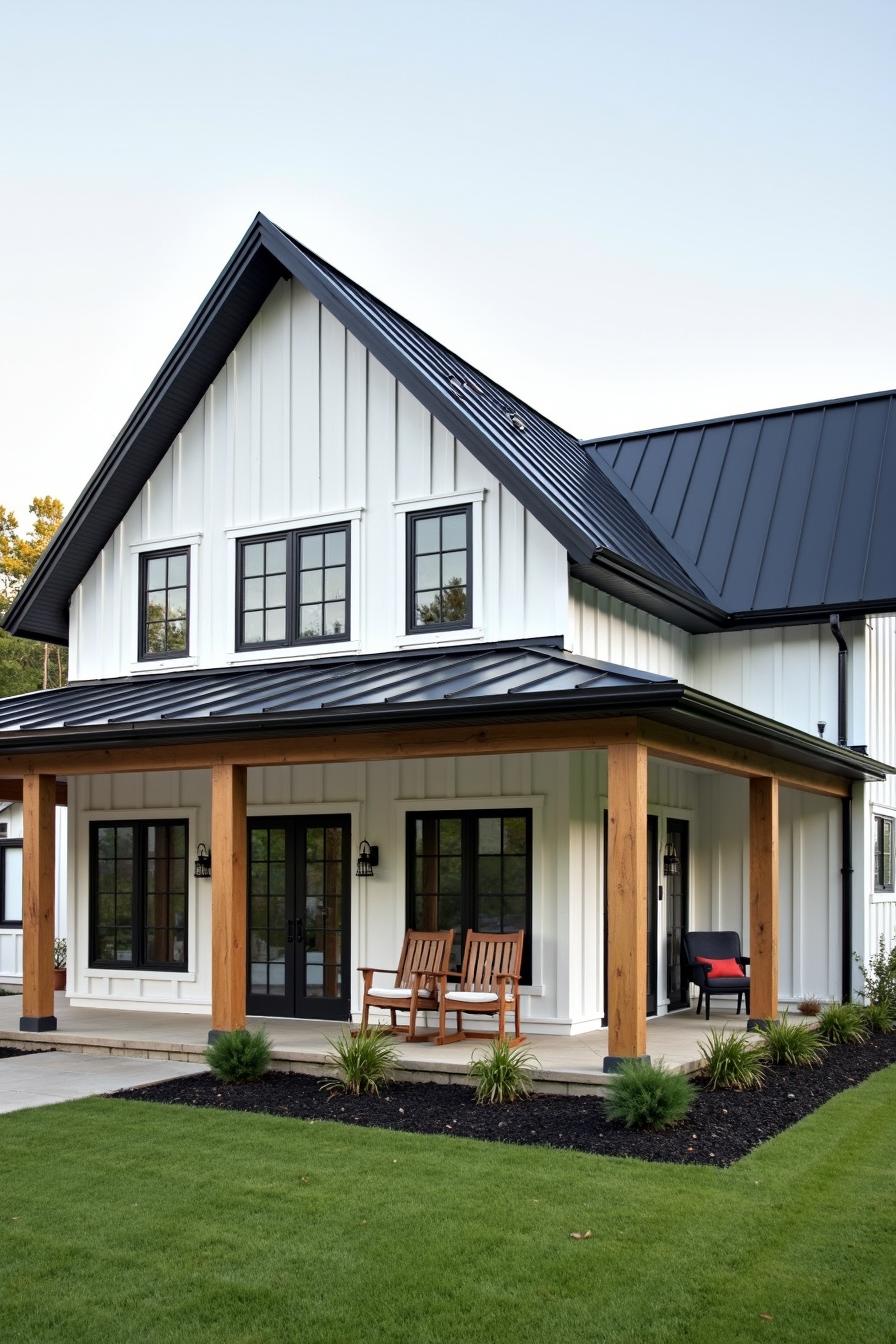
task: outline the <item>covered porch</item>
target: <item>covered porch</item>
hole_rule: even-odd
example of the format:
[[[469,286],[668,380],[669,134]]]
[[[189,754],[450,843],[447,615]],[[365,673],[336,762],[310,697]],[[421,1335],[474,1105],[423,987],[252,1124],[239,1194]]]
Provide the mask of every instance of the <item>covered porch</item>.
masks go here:
[[[597,946],[604,944],[607,1029],[574,1036],[554,1049],[604,1073],[627,1059],[671,1055],[678,1015],[648,1024],[648,764],[652,760],[738,777],[747,783],[748,916],[744,942],[751,958],[753,1022],[776,1018],[779,1007],[779,796],[782,788],[848,801],[854,781],[883,778],[886,768],[871,759],[665,679],[568,655],[554,647],[497,646],[358,659],[92,683],[7,702],[0,718],[0,786],[24,803],[24,984],[19,1029],[27,1033],[57,1033],[61,1024],[52,985],[54,805],[67,786],[95,776],[201,774],[210,795],[210,1020],[171,1013],[179,1026],[166,1040],[184,1046],[182,1035],[226,1031],[247,1025],[247,781],[250,770],[342,763],[385,763],[565,753],[606,753],[605,934],[576,972],[596,978]],[[426,1071],[450,1072],[454,1057],[421,1045]],[[272,1033],[314,1036],[315,1024],[277,1018]],[[697,1058],[691,1025],[679,1062],[689,1066]],[[600,800],[592,796],[590,826],[600,827]],[[557,977],[573,974],[571,963],[557,966]],[[112,1000],[96,1014],[120,1013]],[[140,1014],[144,1032],[152,1012]],[[601,904],[594,886],[594,917]]]
[[[20,1030],[21,1001],[15,996],[0,998],[0,1043],[28,1044],[29,1048],[50,1048],[89,1054],[194,1062],[200,1068],[212,1023],[211,1015],[129,1011],[113,1008],[86,1008],[67,1005],[64,994],[56,993],[53,1007],[58,1027],[51,1035]],[[533,1036],[526,1045],[535,1058],[534,1081],[536,1091],[564,1094],[587,1094],[606,1085],[610,1076],[604,1069],[609,1031],[605,1028],[575,1036],[548,1034]],[[340,1023],[304,1019],[248,1017],[246,1025],[253,1030],[263,1026],[273,1041],[275,1069],[325,1075],[331,1072],[325,1061],[332,1052],[331,1041],[349,1026]],[[482,1048],[482,1041],[455,1042],[439,1048],[427,1042],[409,1043],[397,1037],[398,1080],[468,1083],[468,1063]],[[646,1051],[674,1071],[695,1072],[702,1062],[698,1043],[706,1037],[707,1023],[691,1009],[649,1020],[646,1026]],[[717,1029],[745,1031],[746,1018],[717,1005],[710,1025]]]

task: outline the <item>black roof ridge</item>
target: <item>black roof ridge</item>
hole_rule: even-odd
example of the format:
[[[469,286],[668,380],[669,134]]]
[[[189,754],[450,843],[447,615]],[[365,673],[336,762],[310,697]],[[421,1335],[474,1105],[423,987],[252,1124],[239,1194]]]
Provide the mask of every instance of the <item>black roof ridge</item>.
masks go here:
[[[754,419],[761,419],[836,406],[887,398],[896,397],[896,388],[872,392],[815,400],[803,403],[737,413],[675,424],[662,425],[651,428],[579,439],[579,446],[588,449],[661,434],[672,433]]]

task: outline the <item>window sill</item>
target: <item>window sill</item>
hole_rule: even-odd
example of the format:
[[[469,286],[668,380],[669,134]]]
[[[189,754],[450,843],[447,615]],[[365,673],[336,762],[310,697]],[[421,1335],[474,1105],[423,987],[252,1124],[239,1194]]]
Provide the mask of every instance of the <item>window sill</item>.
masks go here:
[[[419,647],[429,647],[445,645],[461,645],[484,640],[485,634],[484,629],[473,627],[465,627],[456,631],[451,630],[428,634],[424,631],[417,633],[405,635],[396,639],[396,647],[402,648]]]
[[[91,977],[101,977],[117,980],[132,980],[136,978],[154,980],[176,981],[191,983],[196,981],[196,973],[188,971],[166,971],[162,970],[133,968],[127,969],[89,965],[85,970],[84,974]]]
[[[300,646],[282,646],[270,649],[244,650],[227,655],[226,664],[234,665],[312,659],[358,653],[361,647],[360,642],[355,639],[345,641],[332,641]]]
[[[158,673],[162,671],[167,672],[182,670],[195,670],[199,665],[199,658],[192,656],[178,658],[143,660],[130,664],[129,670],[132,675]]]

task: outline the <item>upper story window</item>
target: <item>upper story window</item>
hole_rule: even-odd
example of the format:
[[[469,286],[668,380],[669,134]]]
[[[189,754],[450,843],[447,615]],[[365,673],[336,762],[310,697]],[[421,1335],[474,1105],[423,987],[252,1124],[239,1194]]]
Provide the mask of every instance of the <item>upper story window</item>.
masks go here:
[[[23,862],[23,840],[2,838],[0,842],[0,925],[20,926],[22,922]]]
[[[161,659],[186,656],[189,651],[189,548],[179,548],[169,550],[142,554],[140,558],[140,639],[139,655],[141,660]]]
[[[408,579],[408,602],[407,625],[408,633],[472,627],[471,550],[471,506],[464,505],[450,509],[409,514],[407,523]]]
[[[240,650],[345,640],[350,636],[349,589],[349,524],[320,528],[238,540],[237,646]]]
[[[895,889],[893,863],[894,818],[877,815],[873,818],[874,829],[874,891],[881,893],[893,893]]]

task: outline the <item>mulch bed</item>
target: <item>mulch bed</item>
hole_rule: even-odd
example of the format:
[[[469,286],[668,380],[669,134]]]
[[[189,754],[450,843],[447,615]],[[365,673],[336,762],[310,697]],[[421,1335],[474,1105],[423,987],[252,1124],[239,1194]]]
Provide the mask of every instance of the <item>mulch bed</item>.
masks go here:
[[[52,1050],[39,1050],[19,1048],[12,1046],[0,1046],[0,1059],[30,1055],[40,1053],[52,1053]]]
[[[698,1083],[694,1108],[683,1123],[664,1132],[631,1131],[607,1120],[600,1098],[537,1094],[509,1106],[476,1106],[469,1086],[426,1083],[393,1083],[383,1095],[354,1097],[322,1091],[320,1078],[296,1073],[270,1072],[257,1082],[225,1085],[210,1074],[191,1075],[113,1094],[118,1098],[267,1114],[317,1121],[324,1120],[424,1134],[438,1134],[665,1162],[729,1166],[762,1142],[797,1122],[836,1094],[858,1084],[874,1072],[896,1062],[896,1035],[875,1035],[866,1046],[830,1046],[823,1063],[813,1070],[771,1066],[765,1087],[750,1092],[710,1091]]]

